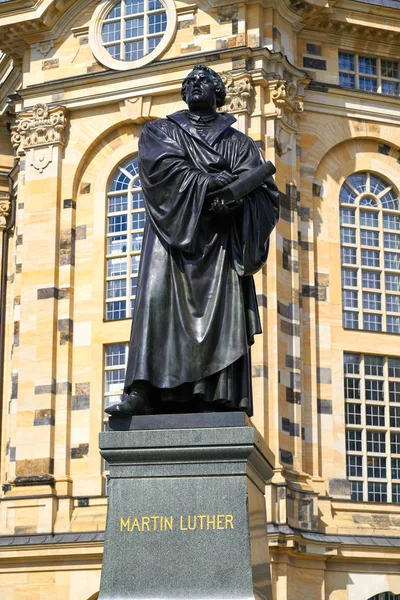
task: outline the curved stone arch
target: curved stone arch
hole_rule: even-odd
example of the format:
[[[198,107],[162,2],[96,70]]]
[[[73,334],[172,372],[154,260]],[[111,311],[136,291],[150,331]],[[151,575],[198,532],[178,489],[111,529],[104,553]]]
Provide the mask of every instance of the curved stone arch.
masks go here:
[[[75,201],[80,194],[79,190],[81,182],[88,177],[92,166],[96,163],[96,169],[99,161],[109,174],[108,178],[110,177],[113,170],[124,157],[137,152],[137,146],[142,127],[143,126],[125,122],[119,122],[106,129],[88,144],[84,151],[80,151],[80,157],[74,173],[72,187],[72,196]],[[96,174],[104,177],[105,171],[101,172]],[[131,149],[124,154],[124,149],[129,147]],[[75,152],[79,152],[79,148],[74,148]],[[90,176],[93,181],[93,174]]]
[[[319,163],[314,176],[314,191],[321,187],[321,193],[315,194],[320,200],[329,196],[332,189],[339,189],[348,176],[354,173],[362,171],[370,171],[379,175],[380,174],[393,183],[394,187],[399,188],[395,183],[399,180],[400,172],[400,166],[395,155],[397,148],[392,146],[388,154],[379,152],[379,146],[376,140],[369,138],[356,138],[340,142],[334,146],[324,155]]]
[[[388,590],[395,596],[400,594],[400,576],[391,570],[387,573],[359,573],[350,572],[348,582],[348,600],[376,600],[381,595],[385,594]]]
[[[390,124],[378,124],[355,120],[353,121],[337,117],[329,120],[323,127],[323,135],[319,135],[316,142],[308,152],[313,164],[320,165],[326,155],[337,146],[342,144],[360,140],[372,140],[376,142],[378,148],[379,145],[386,145],[399,150],[400,148],[400,128]]]

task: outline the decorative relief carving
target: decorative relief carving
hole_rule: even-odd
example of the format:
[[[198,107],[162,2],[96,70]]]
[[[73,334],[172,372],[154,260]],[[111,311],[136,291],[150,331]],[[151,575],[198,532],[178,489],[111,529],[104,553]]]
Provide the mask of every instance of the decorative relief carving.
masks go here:
[[[34,149],[31,153],[31,163],[39,172],[43,172],[44,168],[52,161],[52,146],[59,144],[63,145],[64,139],[64,132],[66,124],[66,109],[62,106],[51,108],[44,104],[38,104],[33,108],[32,113],[21,113],[12,127],[12,133],[11,140],[16,152],[17,157],[25,156],[27,149]]]
[[[0,195],[0,231],[4,229],[6,227],[7,219],[8,216],[10,211],[10,200],[8,196],[1,197]]]
[[[49,41],[39,42],[34,44],[30,47],[36,50],[41,54],[44,56],[48,56],[47,55],[54,46],[54,41],[52,40],[47,40]]]
[[[254,93],[254,88],[252,84],[251,77],[249,74],[245,73],[238,75],[233,75],[228,72],[220,74],[226,88],[226,96],[225,105],[220,109],[225,112],[236,112],[245,111],[249,113],[252,111],[250,106],[252,97]]]
[[[279,79],[270,83],[271,96],[276,108],[276,134],[275,138],[278,155],[281,155],[295,148],[296,135],[298,135],[300,114],[304,111],[304,104],[302,99],[298,93],[298,87],[296,82]]]

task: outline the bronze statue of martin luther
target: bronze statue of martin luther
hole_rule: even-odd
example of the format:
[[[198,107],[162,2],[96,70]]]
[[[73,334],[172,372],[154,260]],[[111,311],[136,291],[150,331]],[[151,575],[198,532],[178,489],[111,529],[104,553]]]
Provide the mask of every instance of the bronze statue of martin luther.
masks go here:
[[[138,289],[133,320],[123,401],[106,409],[107,413],[148,414],[228,410],[243,410],[252,415],[250,347],[256,334],[261,332],[253,275],[264,265],[268,255],[269,237],[279,218],[278,191],[273,179],[266,176],[275,172],[271,163],[265,163],[254,141],[232,127],[235,117],[225,113],[217,113],[216,109],[223,106],[226,92],[220,76],[208,67],[198,64],[182,83],[182,97],[189,108],[150,123],[143,128],[139,143],[139,168],[147,215],[141,258]]]

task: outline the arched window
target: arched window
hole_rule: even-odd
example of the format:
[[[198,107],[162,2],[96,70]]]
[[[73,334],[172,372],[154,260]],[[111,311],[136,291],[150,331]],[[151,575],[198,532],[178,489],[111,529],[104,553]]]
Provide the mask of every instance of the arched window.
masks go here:
[[[144,202],[138,172],[138,158],[131,158],[118,167],[112,177],[107,197],[108,208],[107,219],[106,290],[106,319],[112,320],[132,317],[137,287],[137,280],[145,220]]]
[[[382,177],[370,172],[362,172],[351,175],[343,184],[340,193],[340,205],[343,325],[345,328],[400,333],[400,205],[397,193],[393,185]]]

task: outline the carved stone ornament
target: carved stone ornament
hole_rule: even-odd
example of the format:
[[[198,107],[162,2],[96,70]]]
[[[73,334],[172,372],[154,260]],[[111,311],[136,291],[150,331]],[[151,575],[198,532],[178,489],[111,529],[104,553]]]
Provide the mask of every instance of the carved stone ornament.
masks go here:
[[[52,40],[47,40],[49,41],[39,42],[34,44],[30,47],[36,50],[41,54],[44,56],[47,56],[51,49],[54,48],[54,41]]]
[[[245,73],[238,75],[233,75],[229,72],[221,73],[221,77],[226,88],[226,96],[225,105],[220,109],[225,112],[239,112],[244,111],[249,112],[251,111],[250,107],[251,99],[254,93],[254,88],[252,84],[251,77],[249,74]]]
[[[304,104],[302,99],[298,94],[297,84],[293,81],[289,82],[280,79],[271,83],[270,87],[271,91],[271,96],[276,108],[276,146],[279,155],[283,154],[295,147],[295,141],[299,128],[299,121],[300,115],[304,110]]]
[[[2,230],[6,227],[7,219],[8,216],[10,211],[10,200],[8,196],[4,196],[6,197],[0,197],[0,230]]]
[[[31,163],[39,172],[43,172],[44,168],[52,161],[52,146],[59,144],[63,145],[64,139],[64,132],[67,121],[66,118],[66,109],[62,106],[51,108],[44,104],[38,104],[33,107],[32,113],[20,113],[19,117],[12,127],[12,133],[11,140],[16,152],[16,156],[20,157],[25,155],[28,149],[34,149],[31,153]]]

